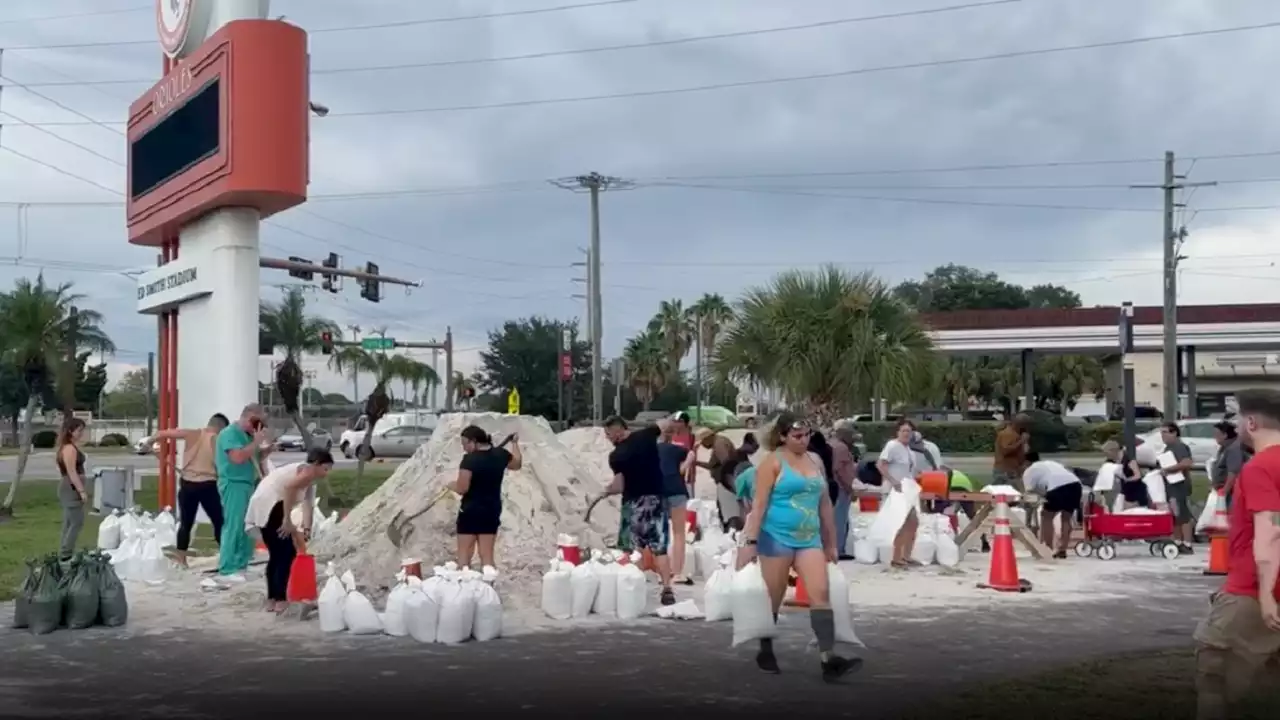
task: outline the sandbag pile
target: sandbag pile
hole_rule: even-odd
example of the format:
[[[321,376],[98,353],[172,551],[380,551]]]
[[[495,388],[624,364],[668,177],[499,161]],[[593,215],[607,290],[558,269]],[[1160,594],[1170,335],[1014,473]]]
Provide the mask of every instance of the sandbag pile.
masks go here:
[[[49,634],[59,629],[84,629],[95,626],[120,627],[128,622],[128,604],[125,589],[106,556],[96,552],[78,554],[65,564],[55,555],[27,560],[27,572],[17,595],[12,626],[16,629],[27,629],[35,635]]]
[[[629,556],[621,552],[593,550],[589,559],[576,567],[559,557],[552,559],[542,581],[541,606],[547,617],[557,620],[581,619],[593,614],[614,616],[622,620],[633,620],[644,614],[648,599],[645,574],[638,566],[642,556],[637,552]]]
[[[310,540],[313,544],[326,535],[338,524],[340,518],[336,510],[326,516],[321,508],[321,500],[318,496],[314,499],[313,518]],[[303,527],[302,506],[294,508],[291,514],[291,520],[295,527]]]
[[[911,559],[925,565],[936,564],[946,567],[955,567],[960,563],[961,553],[955,541],[956,534],[948,514],[918,514],[919,524]],[[893,538],[901,524],[893,525],[883,521],[878,513],[859,514],[850,527],[850,538],[853,548],[854,559],[861,564],[889,563],[892,558],[892,549]],[[962,527],[967,521],[963,517],[959,523]]]
[[[421,643],[459,644],[472,639],[483,642],[501,637],[503,625],[503,608],[501,599],[493,586],[498,577],[497,571],[489,566],[478,572],[450,563],[433,569],[433,575],[425,580],[399,573],[387,598],[384,613],[378,614],[369,598],[357,589],[354,576],[349,570],[338,577],[331,563],[327,569],[327,581],[317,600],[321,630],[326,633],[347,632],[358,635],[385,634],[398,637],[409,637]]]

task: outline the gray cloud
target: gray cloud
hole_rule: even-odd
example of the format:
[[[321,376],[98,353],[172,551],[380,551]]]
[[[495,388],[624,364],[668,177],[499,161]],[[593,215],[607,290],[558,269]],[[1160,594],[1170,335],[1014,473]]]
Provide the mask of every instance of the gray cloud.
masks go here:
[[[537,312],[566,318],[583,315],[573,278],[588,231],[586,198],[549,187],[544,179],[594,170],[644,181],[665,176],[859,171],[1114,158],[1157,158],[1168,148],[1187,156],[1280,149],[1275,99],[1262,82],[1280,58],[1274,30],[710,92],[474,111],[341,117],[345,113],[472,105],[629,92],[831,72],[1265,22],[1274,16],[1265,0],[1029,0],[1005,6],[729,40],[508,62],[315,76],[314,92],[335,114],[313,124],[313,193],[325,195],[522,182],[506,191],[316,201],[264,228],[265,253],[319,257],[333,249],[350,265],[372,259],[386,272],[427,281],[408,297],[395,290],[375,307],[350,290],[316,304],[343,323],[388,324],[395,335],[426,338],[453,326],[461,348],[482,345],[486,331],[506,318]],[[788,266],[831,261],[869,268],[895,281],[949,261],[994,269],[1019,282],[1064,282],[1093,303],[1158,300],[1159,214],[855,200],[834,195],[1157,209],[1158,191],[1116,188],[1016,190],[1007,186],[1158,183],[1159,163],[1000,171],[702,182],[770,189],[771,193],[647,186],[604,197],[606,346],[615,351],[662,299],[716,291],[730,296]],[[642,0],[621,6],[482,21],[312,35],[313,66],[318,69],[516,55],[769,27],[954,4],[961,0],[776,3],[768,0]],[[149,265],[153,252],[127,246],[119,207],[36,207],[27,211],[24,256],[81,263],[80,272],[49,266],[48,276],[73,281],[107,313],[125,363],[139,363],[155,343],[151,319],[133,314],[130,282],[105,270]],[[1211,212],[1213,208],[1274,204],[1275,184],[1222,184],[1191,196],[1189,256],[1182,294],[1186,302],[1263,301],[1277,247],[1274,212]],[[1,21],[99,8],[97,2],[11,0],[0,14],[0,42],[8,47],[149,38],[154,30],[148,11],[32,24]],[[20,83],[155,77],[159,49],[143,45],[4,52],[2,73]],[[55,134],[123,162],[123,139],[101,126],[0,129],[0,144],[105,185],[122,186],[119,166],[49,136]],[[310,29],[527,7],[523,0],[420,3],[277,0],[272,10]],[[109,193],[5,153],[0,155],[0,190],[6,200],[111,200]],[[32,88],[94,119],[118,122],[143,85]],[[1278,177],[1276,157],[1200,161],[1190,168],[1196,180]],[[83,119],[20,88],[3,91],[2,108],[23,120],[53,122]],[[0,257],[20,254],[15,210],[0,207]],[[0,284],[35,270],[0,266]],[[322,373],[321,386],[339,390],[345,383]],[[286,282],[284,275],[264,274],[264,284]],[[938,185],[1007,188],[939,190]]]

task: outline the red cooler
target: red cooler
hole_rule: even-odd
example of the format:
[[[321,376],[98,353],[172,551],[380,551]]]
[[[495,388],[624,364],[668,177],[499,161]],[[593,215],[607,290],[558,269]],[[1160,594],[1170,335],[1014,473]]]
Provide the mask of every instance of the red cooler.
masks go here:
[[[576,545],[562,545],[558,547],[562,560],[576,566],[582,563],[580,548]]]
[[[880,507],[880,497],[872,495],[863,495],[858,498],[859,511],[865,513],[871,513],[878,512]]]

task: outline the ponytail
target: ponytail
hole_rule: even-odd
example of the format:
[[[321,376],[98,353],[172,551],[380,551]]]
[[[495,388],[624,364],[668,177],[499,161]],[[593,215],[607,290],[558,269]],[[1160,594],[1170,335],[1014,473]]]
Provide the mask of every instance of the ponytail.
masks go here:
[[[484,445],[492,445],[492,437],[485,431],[477,425],[470,425],[463,429],[460,434],[463,439],[469,440],[474,443]]]

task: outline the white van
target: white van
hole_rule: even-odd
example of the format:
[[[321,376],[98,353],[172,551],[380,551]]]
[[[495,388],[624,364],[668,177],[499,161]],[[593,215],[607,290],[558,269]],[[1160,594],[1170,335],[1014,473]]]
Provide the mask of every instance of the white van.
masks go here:
[[[382,432],[388,429],[404,425],[411,425],[434,430],[438,424],[438,415],[434,412],[424,410],[410,412],[390,413],[381,418],[377,423],[374,429],[376,433]],[[368,427],[368,417],[362,414],[353,425],[340,435],[339,448],[346,458],[355,458],[355,450],[364,440]]]

